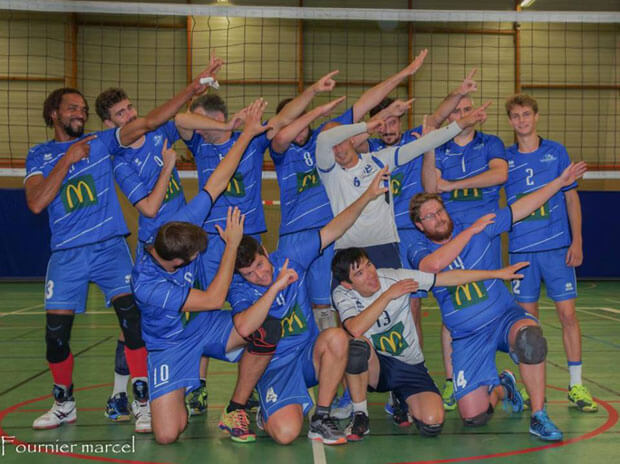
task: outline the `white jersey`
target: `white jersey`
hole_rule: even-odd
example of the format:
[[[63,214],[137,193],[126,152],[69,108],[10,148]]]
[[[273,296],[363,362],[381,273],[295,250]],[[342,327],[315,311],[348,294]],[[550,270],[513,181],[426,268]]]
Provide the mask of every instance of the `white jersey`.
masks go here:
[[[402,146],[386,148],[373,153],[361,154],[355,166],[345,169],[335,162],[333,147],[350,137],[366,131],[366,123],[339,126],[325,131],[318,135],[316,152],[318,172],[327,193],[334,217],[360,197],[369,186],[379,170],[387,165],[390,171],[408,162],[451,139],[461,131],[456,122],[432,132],[421,138]],[[383,195],[376,198],[367,205],[357,220],[335,243],[335,249],[342,249],[352,247],[366,247],[399,242],[394,213],[391,191],[389,204]]]
[[[415,325],[409,304],[410,296],[407,294],[390,301],[375,323],[363,334],[373,345],[376,351],[384,355],[393,357],[411,365],[421,363],[424,359],[419,342]],[[410,278],[417,281],[421,290],[429,291],[434,285],[436,275],[415,270],[403,269],[377,269],[380,285],[380,289],[370,297],[363,297],[356,290],[346,288],[340,285],[334,289],[333,296],[334,304],[342,321],[358,315],[367,308],[392,285],[401,280]]]

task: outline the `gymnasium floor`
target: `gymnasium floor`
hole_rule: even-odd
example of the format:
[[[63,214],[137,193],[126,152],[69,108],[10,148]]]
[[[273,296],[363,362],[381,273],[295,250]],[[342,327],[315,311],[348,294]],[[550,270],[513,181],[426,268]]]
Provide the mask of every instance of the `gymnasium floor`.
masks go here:
[[[385,394],[370,394],[371,435],[361,442],[337,447],[324,447],[307,439],[305,433],[290,446],[278,446],[260,432],[256,444],[234,444],[217,429],[218,418],[232,388],[236,373],[234,366],[212,361],[209,372],[209,408],[207,416],[194,417],[178,444],[158,446],[150,435],[134,435],[132,423],[113,424],[103,417],[103,406],[111,390],[114,347],[118,329],[115,314],[103,306],[103,298],[96,288],[91,289],[87,314],[76,318],[72,340],[76,368],[74,377],[79,414],[77,423],[54,430],[34,432],[31,428],[32,420],[51,406],[51,377],[44,360],[42,283],[0,283],[0,345],[4,361],[0,366],[0,427],[4,437],[0,457],[0,464],[17,463],[108,462],[207,463],[251,462],[286,463],[326,462],[330,463],[459,462],[483,460],[488,463],[560,462],[564,464],[607,463],[617,462],[620,445],[618,414],[620,403],[620,373],[616,366],[620,352],[620,282],[580,282],[579,316],[583,333],[584,380],[601,406],[596,414],[585,414],[569,408],[565,390],[568,378],[559,325],[549,300],[543,300],[542,322],[550,347],[547,372],[548,409],[552,418],[564,432],[565,442],[549,445],[528,435],[528,414],[509,414],[499,408],[489,425],[476,430],[464,429],[456,412],[448,412],[443,434],[435,439],[422,439],[413,428],[401,429],[393,425],[383,410]],[[438,384],[442,384],[438,313],[432,299],[423,302],[426,363]],[[56,455],[36,452],[28,444],[46,444],[48,449],[73,450],[73,455]],[[511,367],[511,363],[504,354],[498,356],[498,367]],[[18,446],[4,443],[12,436]]]

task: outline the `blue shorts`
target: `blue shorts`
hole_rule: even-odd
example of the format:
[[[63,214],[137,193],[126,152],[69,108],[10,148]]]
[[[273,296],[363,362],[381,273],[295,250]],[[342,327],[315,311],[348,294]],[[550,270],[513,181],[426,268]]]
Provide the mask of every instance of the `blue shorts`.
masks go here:
[[[207,248],[200,257],[201,267],[198,274],[199,289],[205,290],[213,280],[219,268],[221,262],[221,258],[224,252],[226,244],[222,238],[217,234],[208,233],[208,239]],[[261,238],[259,234],[250,236],[256,239],[261,243]]]
[[[331,265],[334,254],[334,248],[333,244],[323,250],[321,254],[311,263],[308,269],[308,274],[306,279],[308,292],[310,296],[311,303],[314,305],[331,305],[331,291],[330,287],[331,275]],[[307,236],[303,233],[291,233],[279,237],[278,250],[299,248],[307,244]]]
[[[529,261],[530,265],[519,272],[525,275],[522,280],[512,281],[512,288],[515,298],[520,302],[537,302],[540,294],[541,280],[545,282],[547,296],[555,302],[573,299],[577,298],[577,289],[575,267],[570,267],[565,264],[567,248],[528,253],[510,253],[510,264],[522,261]]]
[[[413,269],[408,259],[408,250],[411,245],[412,247],[417,237],[419,240],[419,232],[415,229],[398,229],[399,238],[400,238],[399,246],[400,260],[401,258],[402,268],[409,269]],[[424,298],[428,296],[428,292],[422,290],[410,294],[410,298]]]
[[[487,386],[492,387],[499,384],[499,378],[495,361],[497,351],[509,352],[510,348],[508,338],[511,327],[518,321],[525,319],[538,320],[514,303],[505,313],[472,335],[452,340],[452,359],[455,397],[458,400],[481,386]]]
[[[412,365],[404,362],[394,357],[376,353],[379,361],[380,366],[379,379],[376,388],[368,387],[368,390],[372,392],[385,392],[390,391],[394,392],[402,402],[406,402],[406,399],[412,395],[424,392],[431,392],[439,394],[439,391],[433,380],[429,374],[424,362]]]
[[[108,307],[113,298],[118,295],[131,293],[130,284],[130,277],[133,265],[130,252],[125,239],[119,235],[104,241],[79,247],[56,251],[51,254],[46,273],[45,294],[45,310],[65,309],[80,313],[85,311],[89,285],[91,281],[97,284],[104,294]]]
[[[312,343],[308,343],[304,348],[273,358],[260,379],[256,387],[259,397],[263,418],[266,422],[271,415],[280,409],[290,404],[300,404],[304,415],[308,413],[314,404],[307,389],[318,384],[313,363],[313,351],[316,339]]]
[[[151,401],[157,398],[180,388],[184,388],[188,391],[194,390],[200,385],[199,374],[200,359],[202,355],[228,362],[237,362],[243,353],[243,347],[234,350],[226,354],[225,348],[233,328],[232,315],[231,311],[216,310],[201,312],[188,323],[184,330],[191,334],[183,339],[176,345],[166,349],[149,351],[147,359],[148,363],[149,396]]]

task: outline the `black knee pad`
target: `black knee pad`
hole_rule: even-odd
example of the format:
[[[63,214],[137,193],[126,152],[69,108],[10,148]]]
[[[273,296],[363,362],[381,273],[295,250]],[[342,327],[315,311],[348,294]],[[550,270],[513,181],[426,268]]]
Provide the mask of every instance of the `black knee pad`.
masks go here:
[[[262,326],[246,339],[248,342],[247,349],[249,353],[256,355],[263,355],[268,356],[272,355],[275,351],[282,334],[282,327],[279,319],[270,316],[263,322]]]
[[[493,406],[489,404],[488,410],[478,415],[471,418],[464,418],[463,421],[465,426],[472,427],[476,427],[486,425],[492,416],[494,411]]]
[[[435,424],[427,424],[414,418],[415,423],[420,435],[427,437],[434,437],[440,434],[443,428],[443,423]]]
[[[141,330],[140,313],[135,303],[133,295],[124,295],[114,300],[112,304],[118,317],[119,323],[125,339],[125,345],[132,350],[141,348],[145,346],[144,342],[142,338]]]
[[[49,363],[58,363],[66,360],[70,354],[70,347],[69,343],[72,325],[74,318],[74,314],[68,315],[52,314],[48,312],[46,315],[46,358]]]
[[[114,370],[116,374],[123,375],[128,375],[130,374],[126,359],[124,351],[125,344],[122,340],[117,340],[117,343],[115,355],[115,363]]]
[[[368,370],[368,362],[371,354],[369,345],[363,340],[353,339],[349,341],[348,361],[345,372],[349,374],[360,374]]]
[[[547,351],[547,342],[542,333],[541,327],[528,325],[520,329],[517,334],[515,339],[514,350],[513,350],[519,362],[526,364],[538,364],[542,362],[546,359]]]

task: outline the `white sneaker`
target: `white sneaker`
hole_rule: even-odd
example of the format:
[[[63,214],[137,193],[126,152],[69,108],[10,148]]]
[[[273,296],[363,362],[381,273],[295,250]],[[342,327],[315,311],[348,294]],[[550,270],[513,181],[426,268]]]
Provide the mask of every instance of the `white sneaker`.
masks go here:
[[[150,406],[149,402],[140,402],[135,399],[132,403],[132,410],[135,417],[135,433],[152,433],[151,419],[151,415]]]
[[[50,410],[33,421],[33,429],[38,430],[43,430],[56,428],[60,426],[64,423],[73,423],[77,420],[76,405],[75,401],[68,400],[61,403],[55,402]]]
[[[264,431],[264,425],[263,418],[260,405],[257,408],[255,420],[256,425],[260,430]]]

